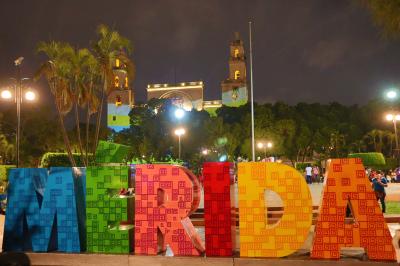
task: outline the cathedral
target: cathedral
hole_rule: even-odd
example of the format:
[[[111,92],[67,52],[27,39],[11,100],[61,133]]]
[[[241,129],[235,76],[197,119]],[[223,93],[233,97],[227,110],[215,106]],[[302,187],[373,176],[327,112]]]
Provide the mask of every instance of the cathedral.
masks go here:
[[[229,70],[229,74],[227,78],[221,82],[221,99],[213,100],[204,100],[204,81],[181,82],[176,84],[169,84],[165,83],[157,84],[147,84],[147,101],[153,98],[166,99],[171,99],[174,104],[179,107],[188,111],[193,109],[208,111],[211,115],[215,115],[216,110],[223,105],[231,107],[238,107],[248,102],[248,95],[246,69],[246,57],[243,42],[240,37],[236,31],[234,40],[230,42],[229,57],[228,64]],[[108,96],[108,127],[116,132],[129,128],[129,113],[134,103],[134,99],[131,87],[130,89],[126,68],[117,58],[114,64],[114,82],[115,90]]]
[[[116,132],[119,132],[130,127],[130,119],[129,114],[132,108],[134,103],[134,99],[132,90],[130,84],[126,67],[118,58],[113,63],[113,70],[114,78],[113,83],[114,89],[109,95],[107,101],[107,123],[108,127]]]

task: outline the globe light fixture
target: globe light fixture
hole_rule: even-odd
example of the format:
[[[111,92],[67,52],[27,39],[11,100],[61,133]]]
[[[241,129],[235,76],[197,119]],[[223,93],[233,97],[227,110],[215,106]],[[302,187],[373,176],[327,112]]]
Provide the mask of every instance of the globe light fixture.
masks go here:
[[[7,100],[11,99],[12,98],[12,94],[10,90],[3,90],[1,93],[1,98]]]
[[[398,94],[396,90],[394,89],[390,89],[392,90],[388,90],[386,93],[386,98],[390,100],[393,100],[397,98],[398,96]]]
[[[36,95],[32,90],[31,92],[30,90],[26,92],[25,95],[25,99],[28,101],[34,101],[36,99]]]
[[[185,111],[183,109],[179,108],[180,109],[176,109],[174,113],[175,117],[179,120],[180,120],[184,117],[185,113]]]

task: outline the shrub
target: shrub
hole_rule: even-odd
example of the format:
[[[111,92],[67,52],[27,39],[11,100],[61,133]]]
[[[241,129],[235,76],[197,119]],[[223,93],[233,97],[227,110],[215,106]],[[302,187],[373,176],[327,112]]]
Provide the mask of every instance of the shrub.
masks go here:
[[[40,167],[46,168],[53,167],[70,167],[72,166],[68,157],[68,153],[58,153],[48,152],[43,155],[41,160]],[[76,163],[78,167],[83,167],[84,163],[82,162],[81,157],[79,153],[73,153],[73,156]],[[93,159],[93,155],[89,153],[89,161],[90,163]]]
[[[2,182],[6,182],[8,180],[7,173],[9,169],[14,168],[15,168],[15,165],[0,165],[0,183]]]
[[[384,166],[386,163],[385,159],[382,153],[372,152],[368,153],[356,153],[350,154],[349,153],[348,158],[361,158],[363,163],[365,167],[379,168],[380,166]]]

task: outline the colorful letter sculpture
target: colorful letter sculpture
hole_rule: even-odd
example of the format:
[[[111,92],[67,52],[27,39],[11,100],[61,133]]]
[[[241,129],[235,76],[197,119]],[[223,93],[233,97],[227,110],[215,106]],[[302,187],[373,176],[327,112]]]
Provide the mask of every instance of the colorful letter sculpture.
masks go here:
[[[234,193],[231,193],[231,185],[233,182],[233,176],[231,172],[233,169],[233,164],[228,162],[222,163],[210,162],[203,164],[204,190],[204,215],[205,225],[206,255],[209,256],[232,256],[235,247],[236,227],[236,219],[234,201]]]
[[[328,167],[328,175],[322,201],[322,207],[317,221],[311,258],[340,259],[340,247],[363,247],[371,260],[395,260],[395,252],[392,243],[392,239],[377,201],[375,194],[367,177],[361,159],[352,158],[350,159],[332,159]],[[355,220],[355,224],[346,224],[345,219],[348,202],[350,202],[351,207]]]
[[[103,167],[87,167],[86,198],[86,215],[87,237],[87,251],[97,253],[129,253],[130,249],[129,241],[132,230],[119,230],[120,222],[128,220],[127,210],[128,198],[119,198],[118,192],[122,188],[128,188],[128,166],[105,166]]]
[[[310,192],[304,179],[297,170],[288,166],[276,163],[252,162],[238,164],[239,213],[240,225],[239,223],[240,235],[240,255],[246,257],[279,257],[286,256],[298,250],[303,244],[306,239],[312,224],[312,202]],[[264,195],[266,189],[274,191],[281,197],[284,207],[284,212],[279,223],[268,227],[265,213],[266,209]]]
[[[198,255],[205,249],[200,239],[188,216],[197,209],[199,203],[200,197],[199,183],[196,177],[183,167],[168,165],[137,165],[135,181],[136,182],[135,205],[135,254],[158,254],[158,231],[163,235],[161,246],[161,250],[165,251],[168,244],[174,255]]]
[[[65,252],[80,252],[81,250],[78,223],[76,199],[73,168],[51,168],[49,175],[46,169],[32,169],[22,168],[10,170],[9,177],[8,202],[6,219],[5,223],[4,250],[9,251],[22,251],[32,248],[33,251],[44,252],[54,249]],[[28,240],[27,235],[30,235],[31,243]],[[79,199],[81,202],[85,199]],[[56,244],[54,239],[57,239]]]

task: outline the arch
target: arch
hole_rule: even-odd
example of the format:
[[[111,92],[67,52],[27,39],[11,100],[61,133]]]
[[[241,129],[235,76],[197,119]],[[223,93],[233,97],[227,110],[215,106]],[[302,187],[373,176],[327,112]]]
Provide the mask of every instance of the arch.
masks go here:
[[[234,74],[234,78],[235,80],[240,79],[240,71],[239,70],[235,70]]]
[[[192,101],[193,101],[192,97],[187,93],[182,91],[172,90],[166,92],[159,97],[159,99],[168,99],[181,98],[183,102],[180,104],[182,105],[181,107],[187,110],[192,110],[190,109],[194,108]]]
[[[239,49],[235,49],[234,52],[234,56],[235,58],[239,58]]]

